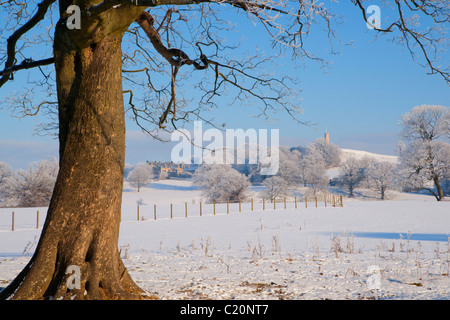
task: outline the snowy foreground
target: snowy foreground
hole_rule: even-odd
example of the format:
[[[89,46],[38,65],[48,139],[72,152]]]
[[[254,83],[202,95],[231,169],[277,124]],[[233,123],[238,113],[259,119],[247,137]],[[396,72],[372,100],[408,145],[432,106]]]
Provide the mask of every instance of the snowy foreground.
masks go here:
[[[288,203],[286,210],[281,202],[275,211],[270,203],[262,211],[261,203],[255,202],[254,210],[247,204],[243,204],[240,213],[236,205],[231,206],[229,215],[224,205],[217,206],[215,217],[211,206],[203,205],[201,217],[199,211],[199,191],[191,187],[188,182],[166,182],[152,185],[139,193],[129,190],[124,193],[124,205],[119,243],[122,257],[131,275],[142,288],[162,299],[425,299],[450,299],[450,202],[437,202],[430,197],[419,196],[406,200],[372,201],[344,201],[344,208],[310,204],[299,203],[296,210],[293,203]],[[0,209],[0,288],[6,286],[23,268],[32,254],[42,228],[36,229],[36,209],[16,209],[16,231],[11,231],[11,210]],[[136,202],[141,199],[146,205],[140,206],[140,221],[137,221]],[[188,218],[185,217],[184,201],[188,202]],[[157,220],[154,219],[154,203],[157,203]],[[174,203],[172,220],[170,218],[170,203]],[[41,225],[44,220],[45,209],[41,208]]]

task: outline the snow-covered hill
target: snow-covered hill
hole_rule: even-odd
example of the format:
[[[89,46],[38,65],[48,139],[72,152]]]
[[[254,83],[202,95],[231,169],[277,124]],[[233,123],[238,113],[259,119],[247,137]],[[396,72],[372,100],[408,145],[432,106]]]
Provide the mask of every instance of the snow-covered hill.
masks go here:
[[[375,158],[377,162],[385,161],[393,163],[398,163],[398,156],[386,155],[369,152],[365,151],[349,149],[341,149],[341,163],[351,158],[360,159],[367,157]],[[339,173],[338,167],[334,167],[327,170],[327,174],[330,179],[337,177]]]
[[[376,159],[378,161],[385,161],[395,163],[399,162],[398,161],[398,156],[386,155],[373,153],[365,151],[356,150],[348,149],[341,149],[341,161],[345,161],[349,159],[350,158],[360,159],[364,157],[372,157]]]

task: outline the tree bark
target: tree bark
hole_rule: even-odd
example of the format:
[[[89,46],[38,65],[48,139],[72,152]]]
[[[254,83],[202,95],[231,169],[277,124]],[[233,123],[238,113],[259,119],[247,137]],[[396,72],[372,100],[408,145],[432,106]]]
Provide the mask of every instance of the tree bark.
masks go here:
[[[439,176],[435,174],[433,175],[433,179],[437,192],[437,201],[440,201],[444,200],[444,193],[442,188],[440,184],[439,177]]]
[[[0,299],[128,299],[141,298],[143,292],[132,280],[121,260],[118,248],[125,152],[125,125],[122,86],[122,60],[121,44],[123,32],[112,32],[83,47],[74,41],[65,27],[60,25],[56,28],[54,49],[60,124],[60,169],[54,191],[40,239],[35,252],[29,263],[9,286],[0,293]],[[70,266],[78,266],[80,271],[80,287],[68,288],[72,273],[65,274]]]
[[[433,162],[434,157],[432,149],[430,144],[428,144],[427,147],[428,157],[428,161],[427,165],[428,165],[431,172],[432,178],[433,181],[437,192],[437,194],[433,193],[437,201],[442,201],[444,198],[443,190],[440,185],[439,176],[436,171]]]

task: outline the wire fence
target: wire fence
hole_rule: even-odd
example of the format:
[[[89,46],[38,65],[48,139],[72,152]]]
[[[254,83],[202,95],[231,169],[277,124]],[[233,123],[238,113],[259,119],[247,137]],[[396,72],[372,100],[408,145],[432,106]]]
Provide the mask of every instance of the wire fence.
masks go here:
[[[246,201],[211,203],[190,203],[139,205],[122,205],[121,222],[154,220],[165,219],[173,219],[208,216],[242,213],[293,209],[324,208],[343,207],[343,199],[342,195],[325,194],[327,195],[316,196],[287,198],[286,197],[271,199],[250,199]],[[37,229],[41,228],[44,222],[48,208],[43,207],[41,208],[17,208],[13,209],[5,208],[0,208],[0,231],[14,231],[20,229]]]

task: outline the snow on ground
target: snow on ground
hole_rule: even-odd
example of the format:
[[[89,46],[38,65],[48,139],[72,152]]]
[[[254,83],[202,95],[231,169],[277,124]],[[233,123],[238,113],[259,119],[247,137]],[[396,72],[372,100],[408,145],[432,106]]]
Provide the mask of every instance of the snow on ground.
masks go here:
[[[140,192],[136,192],[136,189],[129,186],[127,182],[125,182],[124,191],[123,204],[126,205],[135,206],[139,200],[143,200],[147,204],[154,204],[155,202],[159,204],[182,203],[199,203],[201,198],[200,191],[197,187],[193,186],[191,180],[183,180],[156,180],[147,187],[143,187]]]
[[[395,164],[398,162],[398,158],[399,157],[390,155],[378,154],[374,153],[365,151],[348,149],[342,149],[341,147],[341,162],[343,162],[349,159],[349,158],[360,159],[367,156],[370,157],[375,158],[378,162],[385,161],[390,162]]]
[[[384,161],[389,162],[396,164],[398,163],[398,156],[387,155],[374,153],[365,151],[349,149],[345,149],[341,148],[341,162],[344,162],[351,158],[356,159],[361,159],[365,157],[369,157],[373,158],[377,161],[380,162]],[[339,167],[334,167],[327,170],[327,174],[330,179],[336,178],[339,174]]]
[[[276,211],[271,203],[267,203],[263,211],[261,202],[255,201],[253,212],[249,203],[242,204],[240,213],[237,203],[230,205],[230,213],[226,214],[226,204],[216,205],[216,216],[211,205],[203,204],[200,217],[200,192],[190,185],[189,181],[167,181],[155,183],[138,193],[126,188],[119,242],[122,257],[132,276],[143,289],[164,299],[450,299],[450,240],[450,202],[437,202],[431,197],[422,196],[405,200],[375,201],[344,201],[344,208],[327,206],[319,201],[317,209],[312,201],[305,209],[305,203],[299,202],[296,209],[294,202],[276,204]],[[15,231],[10,231],[10,209],[0,209],[0,287],[5,287],[24,267],[35,248],[41,229],[35,230],[35,209],[16,209],[16,219],[29,224],[17,225]],[[140,206],[140,221],[136,221],[136,202],[140,199],[147,204]],[[170,219],[170,203],[173,203],[173,219]],[[154,219],[154,207],[157,203],[157,220]],[[185,203],[188,203],[188,218],[185,217]]]

